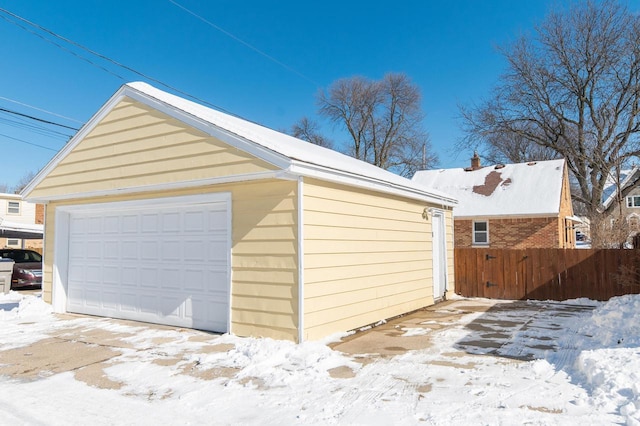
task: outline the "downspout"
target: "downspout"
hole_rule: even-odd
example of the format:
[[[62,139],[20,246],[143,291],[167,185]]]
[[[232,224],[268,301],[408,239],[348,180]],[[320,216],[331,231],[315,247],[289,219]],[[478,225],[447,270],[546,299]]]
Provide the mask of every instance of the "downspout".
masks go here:
[[[299,344],[304,342],[304,208],[303,177],[299,175],[297,182],[297,196],[298,200],[297,207],[297,238],[298,242],[297,246],[298,268],[298,344]]]

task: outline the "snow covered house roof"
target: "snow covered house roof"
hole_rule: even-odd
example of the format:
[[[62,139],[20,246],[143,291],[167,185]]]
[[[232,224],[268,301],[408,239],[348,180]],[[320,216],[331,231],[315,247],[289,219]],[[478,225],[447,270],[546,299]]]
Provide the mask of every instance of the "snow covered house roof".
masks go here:
[[[71,140],[28,185],[22,192],[23,196],[28,199],[30,193],[56,166],[99,122],[118,102],[127,97],[151,106],[158,110],[219,138],[238,149],[243,150],[280,168],[282,177],[291,176],[306,176],[348,185],[435,203],[445,206],[452,206],[456,204],[455,198],[450,195],[414,182],[408,179],[333,150],[318,146],[235,116],[215,110],[161,90],[143,82],[134,82],[123,85],[110,99],[80,130]],[[49,200],[37,200],[44,202]]]
[[[464,169],[460,168],[417,171],[412,180],[429,188],[434,188],[450,194],[458,199],[459,204],[454,210],[455,217],[485,217],[506,216],[525,217],[559,215],[565,163],[564,159],[490,166]]]
[[[612,172],[607,179],[603,190],[602,201],[604,210],[608,209],[616,198],[618,188],[617,184],[618,180]],[[628,187],[636,182],[640,177],[640,169],[637,165],[631,169],[621,170],[619,179],[620,187],[623,191]]]

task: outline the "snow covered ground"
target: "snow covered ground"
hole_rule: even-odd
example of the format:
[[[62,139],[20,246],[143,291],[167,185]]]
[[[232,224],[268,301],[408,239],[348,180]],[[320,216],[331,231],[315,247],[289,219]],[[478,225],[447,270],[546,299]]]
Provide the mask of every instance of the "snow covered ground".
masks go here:
[[[39,425],[281,424],[444,425],[504,424],[561,425],[619,424],[640,425],[640,296],[617,297],[606,303],[581,300],[567,302],[576,306],[597,305],[572,316],[539,316],[529,325],[508,336],[507,343],[496,350],[465,350],[464,342],[476,338],[471,324],[489,324],[485,318],[510,323],[515,311],[497,309],[491,313],[459,311],[455,322],[442,315],[442,329],[426,323],[403,330],[406,338],[427,337],[433,344],[394,356],[359,358],[330,349],[325,342],[309,342],[299,345],[282,341],[209,335],[189,330],[151,328],[86,317],[62,318],[51,313],[50,308],[36,296],[13,293],[0,296],[0,369],[9,352],[77,329],[85,333],[105,331],[127,335],[116,357],[110,359],[103,373],[120,386],[109,389],[90,386],[78,378],[83,369],[59,373],[45,372],[30,378],[0,375],[0,424]],[[516,359],[519,348],[529,345],[535,352],[530,361]],[[549,345],[531,345],[532,341],[549,341]],[[495,335],[506,332],[493,325]],[[338,370],[349,374],[330,374]]]

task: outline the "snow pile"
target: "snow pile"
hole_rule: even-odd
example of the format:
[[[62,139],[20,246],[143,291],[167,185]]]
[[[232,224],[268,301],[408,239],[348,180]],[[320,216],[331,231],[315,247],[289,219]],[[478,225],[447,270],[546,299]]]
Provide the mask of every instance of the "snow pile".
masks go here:
[[[275,340],[266,338],[262,339],[249,338],[239,339],[233,336],[226,335],[217,340],[222,344],[229,343],[235,346],[228,351],[210,354],[203,356],[196,356],[199,366],[204,369],[215,366],[234,368],[242,371],[237,375],[237,379],[260,377],[262,382],[267,386],[295,386],[297,380],[303,377],[311,384],[315,380],[326,380],[329,376],[328,371],[336,367],[347,366],[354,370],[359,369],[360,365],[341,354],[318,342],[307,342],[301,345],[286,341]]]
[[[640,312],[640,296],[636,295],[628,295],[613,298],[593,311],[591,318],[578,330],[582,333],[593,337],[589,341],[596,347],[636,347],[640,346],[640,330],[639,326],[640,322],[639,318]]]
[[[586,335],[585,339],[580,341],[580,352],[574,365],[573,375],[576,380],[584,380],[583,387],[590,391],[594,403],[605,410],[619,413],[626,421],[628,425],[640,425],[640,296],[628,295],[614,298],[597,308],[589,319],[579,329],[579,333]]]
[[[26,297],[19,293],[11,290],[10,293],[5,295],[0,295],[0,320],[4,320],[19,319],[26,320],[30,319],[35,320],[40,320],[49,317],[52,311],[51,305],[47,304],[39,297]]]

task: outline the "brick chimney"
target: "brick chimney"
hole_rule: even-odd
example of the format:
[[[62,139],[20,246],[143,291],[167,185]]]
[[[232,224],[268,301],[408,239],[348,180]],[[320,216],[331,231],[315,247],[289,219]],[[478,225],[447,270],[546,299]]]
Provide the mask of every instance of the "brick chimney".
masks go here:
[[[471,159],[471,170],[477,170],[481,168],[481,161],[479,156],[478,155],[477,151],[474,151],[474,155]]]

